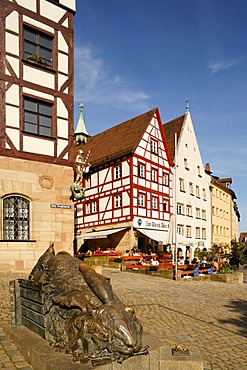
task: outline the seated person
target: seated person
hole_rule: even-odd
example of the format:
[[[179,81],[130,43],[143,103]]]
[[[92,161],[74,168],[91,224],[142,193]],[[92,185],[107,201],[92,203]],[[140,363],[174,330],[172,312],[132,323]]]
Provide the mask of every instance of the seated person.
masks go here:
[[[203,257],[203,258],[201,262],[202,267],[205,267],[207,263],[206,257]]]
[[[151,260],[150,265],[153,266],[158,266],[159,265],[159,261],[157,259],[155,255]]]
[[[183,256],[179,258],[178,265],[184,265],[185,263],[184,257]]]

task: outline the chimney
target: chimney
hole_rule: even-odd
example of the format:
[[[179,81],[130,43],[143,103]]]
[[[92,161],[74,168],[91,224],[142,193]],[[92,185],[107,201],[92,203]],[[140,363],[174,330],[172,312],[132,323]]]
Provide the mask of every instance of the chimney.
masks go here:
[[[210,175],[211,175],[212,171],[211,173],[210,164],[208,163],[206,163],[205,168],[205,172]]]

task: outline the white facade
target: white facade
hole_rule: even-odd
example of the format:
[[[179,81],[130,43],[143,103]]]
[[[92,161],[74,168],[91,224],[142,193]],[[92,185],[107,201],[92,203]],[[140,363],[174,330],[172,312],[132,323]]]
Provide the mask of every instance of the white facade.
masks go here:
[[[176,168],[176,198],[176,206],[177,210],[176,214],[177,240],[177,249],[181,248],[180,255],[186,256],[193,258],[195,249],[198,247],[201,249],[205,248],[207,249],[211,247],[211,223],[210,200],[210,193],[209,189],[210,181],[210,176],[205,173],[203,164],[192,121],[189,111],[184,116],[184,121],[177,145]]]

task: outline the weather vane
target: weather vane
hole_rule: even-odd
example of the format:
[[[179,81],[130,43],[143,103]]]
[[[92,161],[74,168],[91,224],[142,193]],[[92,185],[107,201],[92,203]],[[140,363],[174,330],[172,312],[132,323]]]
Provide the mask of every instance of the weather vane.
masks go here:
[[[186,102],[186,112],[190,111],[189,110],[189,100],[187,97]]]

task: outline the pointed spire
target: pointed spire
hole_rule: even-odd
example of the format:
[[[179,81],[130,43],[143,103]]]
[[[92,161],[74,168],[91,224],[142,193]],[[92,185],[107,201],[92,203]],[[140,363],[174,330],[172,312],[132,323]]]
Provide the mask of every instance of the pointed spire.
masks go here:
[[[79,103],[78,105],[80,110],[80,113],[76,129],[74,133],[75,141],[76,141],[76,145],[78,145],[83,142],[86,142],[87,137],[90,136],[87,131],[84,120],[83,115],[83,111],[84,107],[83,103]]]
[[[189,111],[189,98],[187,98],[186,101],[186,113],[190,112]]]

